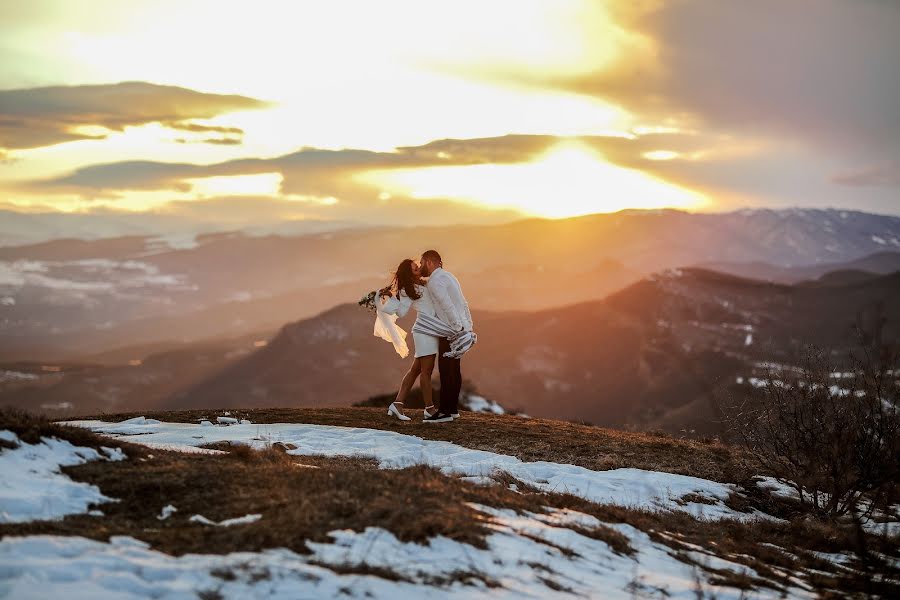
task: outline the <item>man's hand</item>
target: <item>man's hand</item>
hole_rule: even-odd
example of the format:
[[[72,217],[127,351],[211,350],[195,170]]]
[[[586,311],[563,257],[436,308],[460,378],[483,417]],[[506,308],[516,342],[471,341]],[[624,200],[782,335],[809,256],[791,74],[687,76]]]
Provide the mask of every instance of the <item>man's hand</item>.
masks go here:
[[[461,326],[460,327],[454,334],[448,338],[451,342],[452,341],[457,339],[466,333],[465,327]]]

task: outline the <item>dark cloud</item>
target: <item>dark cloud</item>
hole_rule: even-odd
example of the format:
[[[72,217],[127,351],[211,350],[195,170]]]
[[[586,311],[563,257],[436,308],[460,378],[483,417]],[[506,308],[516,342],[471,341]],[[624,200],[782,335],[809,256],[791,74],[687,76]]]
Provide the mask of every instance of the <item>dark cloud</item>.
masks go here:
[[[207,138],[195,140],[190,140],[183,138],[174,139],[176,143],[184,144],[197,143],[202,143],[220,145],[238,145],[242,144],[242,140],[239,138]]]
[[[162,123],[168,128],[194,132],[233,134],[243,135],[244,131],[240,128],[234,127],[211,126],[187,122],[173,122],[166,122]]]
[[[897,59],[900,54],[900,3],[871,0],[818,0],[759,0],[755,2],[661,2],[659,9],[631,15],[628,26],[656,41],[656,52],[633,63],[627,55],[621,65],[609,71],[556,82],[568,88],[605,97],[620,103],[628,109],[660,119],[683,114],[721,131],[766,132],[781,136],[801,135],[807,140],[834,143],[861,149],[869,144],[896,146],[900,131],[900,70]]]
[[[232,111],[265,108],[269,103],[245,96],[210,94],[184,88],[136,81],[113,84],[61,86],[8,90],[0,90],[0,148],[8,150],[40,147],[76,140],[106,138],[103,134],[91,135],[71,131],[78,126],[99,126],[119,132],[128,127],[157,121],[177,129],[200,132],[241,133],[237,128],[217,128],[190,123],[189,119],[210,118]]]
[[[100,197],[117,198],[120,192],[131,190],[136,191],[168,190],[186,192],[192,187],[184,179],[196,176],[204,172],[204,167],[185,163],[165,163],[150,161],[123,161],[114,163],[92,165],[78,169],[71,173],[53,178],[28,181],[13,187],[26,192],[61,193],[76,193],[87,199]]]
[[[646,44],[627,37],[619,59],[611,65],[598,57],[602,69],[575,76],[474,67],[466,71],[494,80],[591,95],[622,107],[647,123],[672,124],[712,134],[729,134],[737,140],[768,140],[778,145],[769,152],[742,160],[755,177],[764,165],[764,176],[774,183],[785,177],[786,164],[817,156],[817,179],[827,185],[842,178],[832,177],[836,165],[878,164],[900,158],[900,2],[877,0],[759,0],[752,2],[623,2],[613,5],[613,16],[624,31],[639,34]],[[730,185],[737,190],[754,185],[736,174]],[[807,194],[820,194],[825,188],[807,186]],[[801,147],[809,156],[799,158],[791,153]],[[766,195],[777,195],[775,186]]]

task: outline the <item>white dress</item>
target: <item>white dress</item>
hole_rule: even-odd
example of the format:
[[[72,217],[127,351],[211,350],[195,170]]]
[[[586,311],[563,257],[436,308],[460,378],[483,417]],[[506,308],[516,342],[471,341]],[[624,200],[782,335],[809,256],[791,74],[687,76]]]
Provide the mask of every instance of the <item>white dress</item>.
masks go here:
[[[393,323],[397,317],[404,317],[412,307],[420,314],[424,314],[435,317],[436,313],[429,291],[425,286],[416,285],[416,291],[421,297],[415,301],[409,298],[404,290],[400,290],[398,297],[392,297],[383,302],[378,309],[379,311],[396,317],[390,319],[392,325],[401,332],[404,339],[406,334]],[[413,332],[413,336],[415,348],[415,358],[438,354],[438,338],[424,334]],[[402,357],[406,356],[398,347],[398,352]]]

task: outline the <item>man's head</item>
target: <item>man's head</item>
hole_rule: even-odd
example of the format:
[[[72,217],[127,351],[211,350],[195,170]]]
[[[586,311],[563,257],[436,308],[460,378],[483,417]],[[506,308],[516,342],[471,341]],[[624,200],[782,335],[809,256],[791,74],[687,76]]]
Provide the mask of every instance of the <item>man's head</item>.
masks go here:
[[[426,277],[430,276],[437,268],[442,267],[442,260],[440,254],[435,250],[428,250],[422,254],[420,261],[420,272],[421,276]]]

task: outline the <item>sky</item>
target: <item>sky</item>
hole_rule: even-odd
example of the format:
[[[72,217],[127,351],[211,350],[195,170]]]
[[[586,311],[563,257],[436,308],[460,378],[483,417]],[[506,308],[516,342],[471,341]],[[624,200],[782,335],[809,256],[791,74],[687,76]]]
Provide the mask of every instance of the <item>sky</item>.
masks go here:
[[[263,222],[329,222],[400,225],[499,222],[530,216],[557,218],[632,208],[679,208],[692,211],[724,211],[747,207],[831,207],[900,215],[900,3],[889,0],[606,0],[306,1],[109,0],[0,0],[0,210],[165,217],[186,222],[214,219],[240,226]]]

